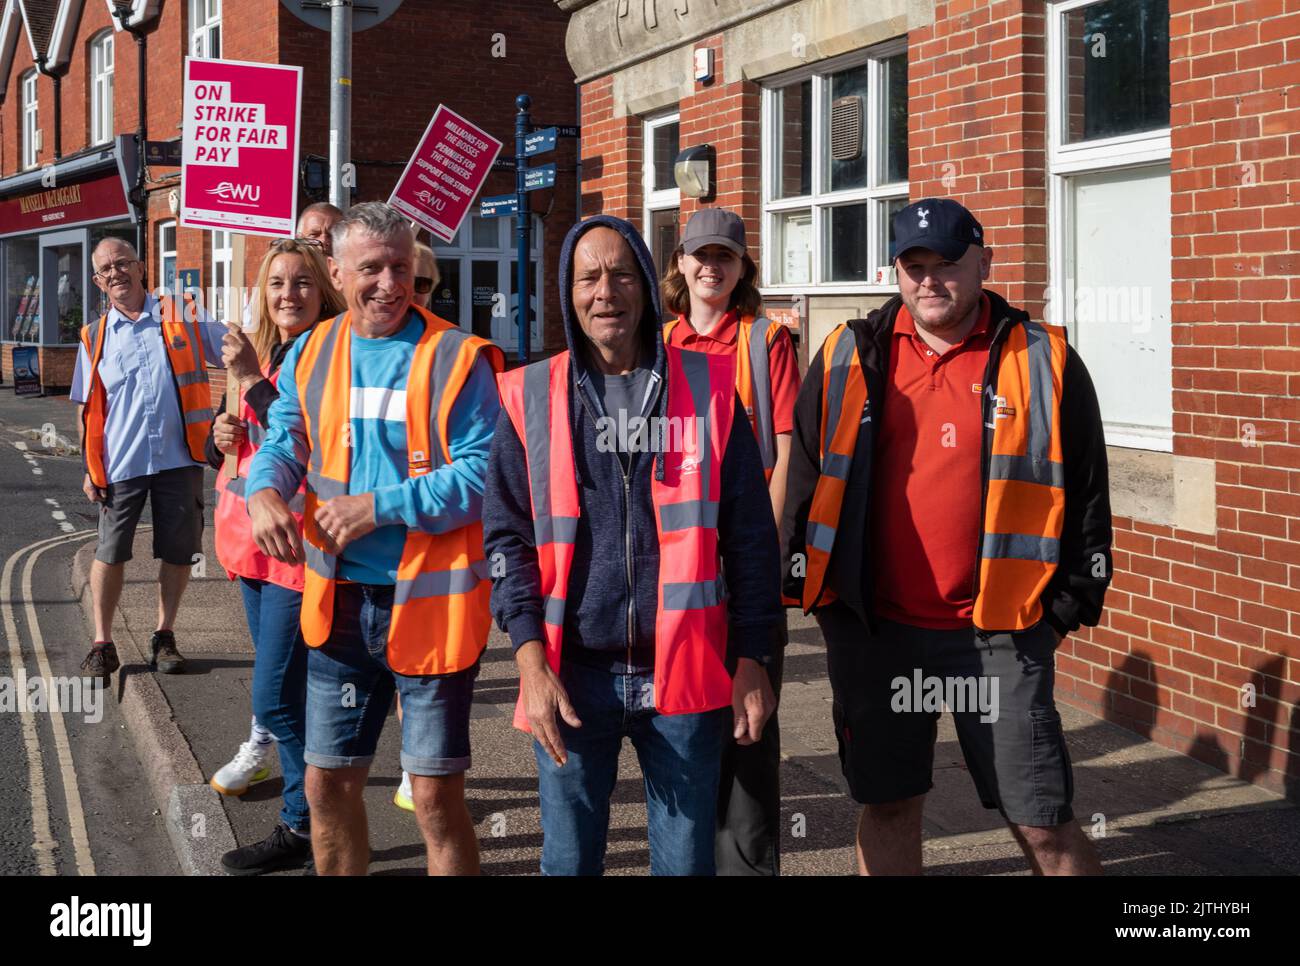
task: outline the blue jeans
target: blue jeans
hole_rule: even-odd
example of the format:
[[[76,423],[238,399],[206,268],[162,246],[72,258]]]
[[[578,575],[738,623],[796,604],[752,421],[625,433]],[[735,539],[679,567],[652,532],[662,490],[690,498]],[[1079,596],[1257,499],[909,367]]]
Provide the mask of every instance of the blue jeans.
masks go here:
[[[281,820],[292,829],[304,831],[308,828],[309,816],[304,784],[305,770],[304,762],[307,672],[307,648],[300,634],[301,593],[265,581],[239,578],[248,624],[255,648],[255,658],[252,694],[254,716],[276,739],[284,782]]]
[[[394,673],[387,662],[387,643],[394,597],[394,586],[341,583],[335,589],[333,622],[329,638],[320,648],[312,648],[308,659],[308,722],[306,762],[318,768],[331,769],[371,765],[395,692],[400,694],[402,709],[401,768],[414,775],[438,777],[459,774],[471,766],[470,717],[474,681],[479,671],[479,662],[466,669],[443,675],[411,676]]]
[[[618,760],[623,738],[630,737],[644,775],[652,875],[713,875],[715,871],[714,841],[721,754],[730,718],[730,708],[694,714],[662,715],[653,709],[653,673],[618,674],[565,661],[559,675],[582,726],[574,729],[557,716],[557,723],[568,754],[566,765],[558,767],[536,741],[543,838],[541,870],[544,875],[601,875],[604,866],[611,796],[616,782]]]

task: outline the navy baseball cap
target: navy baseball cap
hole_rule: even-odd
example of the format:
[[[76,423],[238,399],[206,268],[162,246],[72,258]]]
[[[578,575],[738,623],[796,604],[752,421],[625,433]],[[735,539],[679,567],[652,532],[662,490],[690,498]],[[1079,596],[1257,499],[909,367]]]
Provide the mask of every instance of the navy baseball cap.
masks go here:
[[[926,198],[911,204],[897,212],[893,217],[895,239],[891,252],[891,261],[911,248],[924,248],[934,251],[950,261],[956,261],[964,255],[971,244],[984,247],[982,226],[966,208],[956,201],[942,198]]]

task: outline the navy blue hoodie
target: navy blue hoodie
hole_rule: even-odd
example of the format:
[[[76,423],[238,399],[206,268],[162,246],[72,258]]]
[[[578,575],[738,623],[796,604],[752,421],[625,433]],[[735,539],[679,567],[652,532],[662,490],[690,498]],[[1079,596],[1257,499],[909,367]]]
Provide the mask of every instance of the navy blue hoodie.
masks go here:
[[[585,350],[588,340],[577,321],[571,298],[574,250],[582,234],[602,225],[620,232],[636,254],[648,295],[641,327],[644,360],[653,358],[651,415],[667,414],[666,353],[661,333],[659,296],[651,254],[634,227],[621,219],[599,214],[572,227],[565,240],[560,261],[560,300],[570,357],[570,401],[575,467],[582,509],[567,597],[564,630],[564,659],[605,667],[617,673],[652,668],[658,593],[659,548],[651,491],[651,474],[662,473],[662,454],[632,452],[626,477],[618,454],[597,445],[597,418],[605,412],[589,378]],[[737,396],[735,417],[723,457],[718,527],[731,626],[731,656],[761,658],[771,653],[771,629],[781,615],[779,542],[756,442]],[[488,467],[483,506],[484,546],[495,576],[491,602],[496,621],[508,633],[515,648],[531,640],[544,640],[540,572],[536,557],[525,450],[504,408],[496,428]]]

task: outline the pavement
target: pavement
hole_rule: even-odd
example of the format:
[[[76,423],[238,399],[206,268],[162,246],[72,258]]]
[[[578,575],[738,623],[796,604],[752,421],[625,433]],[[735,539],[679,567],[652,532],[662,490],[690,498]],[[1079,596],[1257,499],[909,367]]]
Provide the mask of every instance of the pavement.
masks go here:
[[[279,770],[240,799],[220,796],[205,783],[248,736],[253,654],[238,592],[222,570],[213,551],[210,509],[202,566],[188,588],[176,628],[178,645],[189,661],[185,675],[154,675],[144,665],[157,607],[150,530],[138,532],[114,634],[124,667],[114,682],[120,708],[182,869],[189,874],[219,874],[222,851],[263,838],[275,824],[281,787]],[[1080,711],[1060,707],[1074,764],[1076,813],[1111,873],[1171,875],[1300,874],[1300,809],[1277,796]],[[846,795],[830,723],[830,693],[820,635],[812,619],[793,614],[781,707],[783,875],[846,875],[854,872],[853,835],[858,808]],[[472,724],[473,766],[467,777],[467,799],[480,839],[483,869],[486,874],[536,874],[541,839],[532,740],[510,726],[517,681],[507,638],[494,628],[476,687]],[[948,715],[944,715],[939,730],[933,790],[927,801],[923,840],[927,870],[937,874],[1024,874],[1026,861],[996,814],[980,807]],[[391,804],[400,777],[398,724],[390,713],[366,793],[374,875],[423,874],[424,851],[414,817]],[[630,744],[623,749],[611,818],[607,873],[648,874],[643,786]],[[86,578],[94,547],[88,543],[74,557],[72,583],[89,617]]]

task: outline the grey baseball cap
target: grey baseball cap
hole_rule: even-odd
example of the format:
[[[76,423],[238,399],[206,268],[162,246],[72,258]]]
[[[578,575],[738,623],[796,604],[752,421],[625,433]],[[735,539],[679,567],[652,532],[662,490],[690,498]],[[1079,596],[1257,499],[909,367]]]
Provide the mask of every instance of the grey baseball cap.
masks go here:
[[[682,243],[685,254],[691,254],[705,246],[713,244],[721,245],[740,255],[747,251],[744,221],[734,212],[721,208],[704,208],[696,211],[689,220],[682,237]]]

